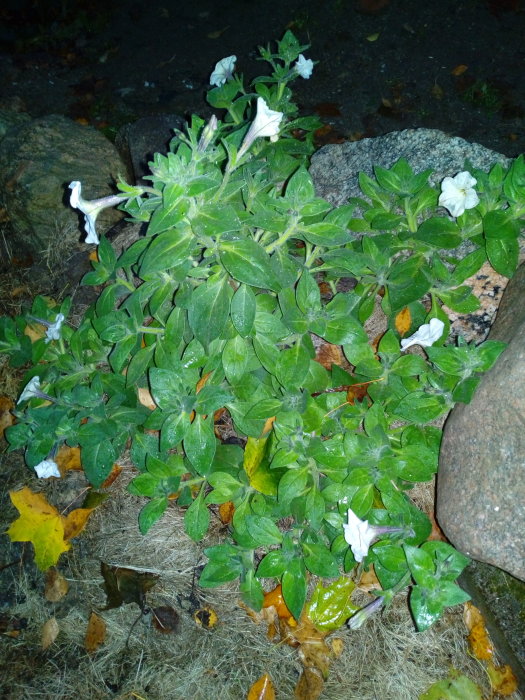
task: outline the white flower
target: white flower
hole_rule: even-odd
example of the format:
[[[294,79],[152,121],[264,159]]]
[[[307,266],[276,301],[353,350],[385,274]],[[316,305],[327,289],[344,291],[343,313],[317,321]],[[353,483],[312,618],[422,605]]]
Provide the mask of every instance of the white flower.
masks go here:
[[[270,137],[271,141],[275,141],[278,139],[280,123],[284,115],[280,112],[276,111],[270,109],[263,98],[259,97],[257,100],[257,112],[255,118],[246,134],[238,154],[239,158],[246,152],[256,138],[265,137]]]
[[[210,119],[204,128],[200,137],[198,144],[198,152],[204,152],[207,148],[212,140],[216,131],[218,127],[218,121],[215,115],[212,115]]]
[[[313,61],[310,59],[305,59],[304,55],[300,54],[294,66],[295,69],[300,76],[305,79],[309,79],[311,77],[314,65]]]
[[[367,621],[369,617],[382,608],[385,603],[385,598],[381,596],[376,598],[376,599],[358,611],[352,616],[349,619],[346,624],[352,630],[358,629]]]
[[[470,209],[475,207],[480,201],[478,196],[473,188],[478,181],[467,171],[463,171],[452,177],[445,177],[441,184],[441,193],[438,200],[440,205],[446,208],[453,217],[457,217],[464,213],[465,209]]]
[[[17,405],[21,402],[27,400],[31,398],[40,396],[40,380],[39,376],[34,376],[26,385],[17,401]]]
[[[357,562],[361,562],[368,553],[370,545],[377,535],[375,528],[369,525],[367,520],[363,521],[349,508],[347,514],[348,520],[348,524],[343,524],[344,534],[345,539],[352,549],[354,557]]]
[[[81,182],[77,181],[72,181],[69,186],[71,190],[70,201],[71,206],[80,210],[85,216],[85,230],[88,235],[85,240],[85,243],[99,245],[99,240],[95,226],[96,219],[101,210],[122,203],[124,198],[119,195],[112,195],[90,201],[83,199],[81,195]]]
[[[56,463],[53,459],[45,459],[34,467],[36,473],[39,478],[61,477],[60,472]]]
[[[52,340],[60,340],[60,332],[62,324],[66,317],[61,313],[57,314],[54,324],[49,324],[46,333],[46,343]]]
[[[210,84],[219,87],[223,85],[226,81],[231,79],[234,71],[235,63],[237,59],[236,55],[232,55],[222,59],[216,63],[214,70],[210,77]]]
[[[440,338],[443,333],[444,327],[444,323],[440,319],[432,318],[428,324],[422,324],[415,333],[409,337],[401,340],[401,349],[405,350],[413,345],[430,346]]]

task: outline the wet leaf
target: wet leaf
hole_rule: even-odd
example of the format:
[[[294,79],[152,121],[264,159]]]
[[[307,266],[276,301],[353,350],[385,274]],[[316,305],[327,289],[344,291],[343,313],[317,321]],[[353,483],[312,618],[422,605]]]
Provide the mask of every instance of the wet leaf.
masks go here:
[[[264,594],[263,608],[267,608],[273,606],[279,618],[288,620],[294,618],[284,601],[281,584],[278,584],[275,588]]]
[[[50,568],[46,574],[44,596],[49,602],[57,602],[65,596],[69,589],[69,584],[63,575],[54,568]]]
[[[158,631],[165,634],[174,633],[178,631],[180,620],[179,615],[173,607],[169,606],[159,606],[152,609],[152,624]]]
[[[298,682],[294,692],[294,697],[298,700],[317,700],[323,691],[324,685],[324,681],[320,672],[314,668],[305,668]]]
[[[352,614],[358,609],[351,601],[351,595],[355,587],[354,581],[346,577],[340,577],[325,588],[321,583],[318,583],[312,594],[310,601],[306,609],[308,617],[317,629],[326,632],[335,630],[341,627]]]
[[[45,570],[56,564],[61,554],[70,549],[69,539],[78,535],[84,526],[92,510],[88,509],[78,509],[71,511],[67,517],[62,517],[55,507],[50,505],[42,494],[32,492],[27,486],[18,491],[10,491],[10,497],[13,504],[20,513],[20,517],[12,523],[7,533],[12,541],[32,542],[35,550],[35,562],[40,570]]]
[[[275,700],[275,691],[269,674],[266,673],[258,679],[251,687],[247,696],[247,700]]]
[[[217,625],[218,621],[218,617],[215,611],[210,607],[203,607],[194,612],[194,620],[198,626],[202,627],[205,629],[211,629]]]
[[[408,307],[404,307],[395,317],[395,328],[402,338],[410,329],[412,321],[411,316],[410,310]]]
[[[4,437],[4,433],[5,429],[13,425],[15,421],[14,417],[11,413],[11,411],[14,407],[14,402],[9,398],[5,396],[0,396],[0,439]]]
[[[489,660],[493,658],[494,652],[494,648],[490,639],[486,628],[484,619],[479,609],[469,602],[466,602],[464,610],[464,622],[469,632],[468,639],[469,646],[472,653],[477,659],[484,660]]]
[[[41,643],[42,649],[46,650],[53,644],[57,637],[59,632],[59,626],[57,621],[55,617],[53,617],[48,620],[44,624],[42,628],[41,639]]]
[[[419,700],[482,700],[482,694],[479,688],[475,683],[455,669],[451,669],[447,678],[432,685],[426,692],[419,696]]]
[[[504,697],[514,694],[518,689],[518,685],[517,680],[509,665],[495,666],[491,661],[487,665],[487,670],[490,680],[492,689],[496,695],[504,696]]]
[[[145,606],[145,595],[149,590],[155,586],[159,576],[150,572],[137,571],[133,569],[114,566],[101,562],[101,573],[104,579],[103,587],[107,596],[107,604],[105,610],[115,608],[128,603],[136,603],[142,611]]]
[[[105,641],[106,635],[106,624],[102,617],[100,617],[97,613],[92,612],[89,619],[84,642],[84,647],[89,654],[96,652],[101,645]]]

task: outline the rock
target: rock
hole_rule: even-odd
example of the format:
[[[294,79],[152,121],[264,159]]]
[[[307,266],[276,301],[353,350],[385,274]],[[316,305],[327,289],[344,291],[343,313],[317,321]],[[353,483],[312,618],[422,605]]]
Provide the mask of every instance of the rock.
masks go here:
[[[81,215],[70,207],[68,184],[74,180],[82,181],[82,195],[87,199],[102,197],[115,191],[114,182],[120,177],[127,179],[128,173],[114,146],[99,132],[93,128],[80,125],[63,116],[52,115],[30,121],[8,130],[0,144],[0,191],[1,205],[5,208],[11,229],[7,242],[8,251],[29,252],[39,261],[46,257],[48,264],[60,262],[67,250],[75,249],[84,237]],[[99,230],[103,232],[122,217],[122,213],[114,209],[105,209],[97,220]]]
[[[411,129],[390,133],[380,137],[341,144],[323,146],[313,157],[310,170],[316,189],[317,194],[335,205],[346,203],[349,197],[361,196],[357,176],[360,171],[373,176],[373,165],[389,168],[402,157],[407,160],[416,173],[432,167],[434,171],[430,182],[436,186],[445,176],[452,176],[464,169],[467,158],[474,167],[487,171],[497,162],[504,166],[510,165],[510,159],[478,144],[468,142],[458,137],[451,137],[439,130],[427,129]]]
[[[152,160],[155,153],[165,154],[169,149],[169,144],[175,135],[175,129],[184,130],[186,122],[181,116],[174,114],[159,114],[141,118],[134,123],[123,126],[117,134],[115,144],[125,162],[128,166],[129,172],[133,173],[136,183],[148,183],[147,179],[143,181],[143,176],[150,173],[148,163]]]
[[[525,265],[521,265],[505,291],[494,325],[488,339],[503,340],[509,344],[493,368],[483,377],[472,401],[469,405],[457,404],[446,421],[441,451],[437,488],[437,516],[440,526],[455,547],[476,559],[496,566],[507,571],[516,577],[525,580],[525,355]]]

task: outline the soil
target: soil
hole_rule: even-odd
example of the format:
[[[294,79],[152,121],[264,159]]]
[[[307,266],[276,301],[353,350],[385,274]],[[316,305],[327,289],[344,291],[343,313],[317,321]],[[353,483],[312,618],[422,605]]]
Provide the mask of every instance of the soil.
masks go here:
[[[318,141],[356,140],[407,128],[437,128],[513,157],[525,150],[525,85],[524,58],[525,8],[523,0],[443,0],[427,3],[420,0],[300,0],[256,2],[252,0],[202,0],[184,5],[170,0],[149,4],[131,0],[80,0],[76,3],[34,2],[30,0],[6,0],[0,10],[0,105],[25,110],[35,117],[58,112],[97,126],[111,137],[122,124],[147,115],[165,113],[210,115],[204,96],[215,61],[234,53],[238,56],[237,70],[250,79],[263,71],[264,65],[256,61],[257,47],[280,38],[289,27],[303,43],[312,45],[303,53],[318,62],[310,80],[298,79],[293,86],[302,114],[318,113],[326,126]]]

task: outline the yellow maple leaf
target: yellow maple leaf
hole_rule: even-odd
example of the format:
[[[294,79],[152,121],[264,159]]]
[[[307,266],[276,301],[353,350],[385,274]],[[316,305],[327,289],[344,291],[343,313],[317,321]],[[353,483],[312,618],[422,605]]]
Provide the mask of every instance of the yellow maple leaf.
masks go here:
[[[13,504],[20,513],[20,517],[12,523],[7,533],[11,541],[32,542],[35,550],[35,563],[40,570],[45,570],[56,564],[61,554],[69,550],[71,546],[69,539],[78,535],[83,528],[92,509],[77,509],[70,512],[67,517],[62,516],[55,507],[48,503],[46,499],[42,494],[34,493],[27,486],[17,491],[10,491],[9,495]]]

